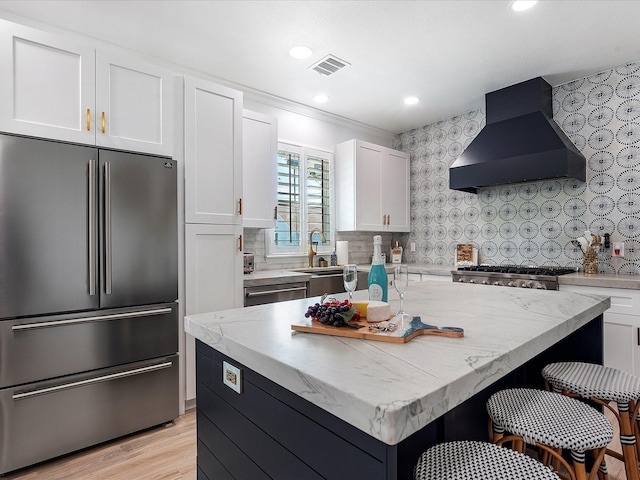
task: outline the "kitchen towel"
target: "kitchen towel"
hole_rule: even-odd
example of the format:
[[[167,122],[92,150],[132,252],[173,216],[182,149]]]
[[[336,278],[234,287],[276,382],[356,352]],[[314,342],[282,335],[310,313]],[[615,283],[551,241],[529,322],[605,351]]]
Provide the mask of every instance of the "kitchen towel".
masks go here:
[[[349,263],[348,258],[349,258],[348,253],[348,241],[337,241],[336,243],[337,265],[345,265]]]

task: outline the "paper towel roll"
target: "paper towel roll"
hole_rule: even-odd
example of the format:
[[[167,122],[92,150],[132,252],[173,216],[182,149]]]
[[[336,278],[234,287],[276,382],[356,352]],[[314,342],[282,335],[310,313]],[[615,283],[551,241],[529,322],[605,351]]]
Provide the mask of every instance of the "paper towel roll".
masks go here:
[[[345,265],[349,263],[348,248],[348,241],[336,241],[336,247],[337,261],[338,265]]]

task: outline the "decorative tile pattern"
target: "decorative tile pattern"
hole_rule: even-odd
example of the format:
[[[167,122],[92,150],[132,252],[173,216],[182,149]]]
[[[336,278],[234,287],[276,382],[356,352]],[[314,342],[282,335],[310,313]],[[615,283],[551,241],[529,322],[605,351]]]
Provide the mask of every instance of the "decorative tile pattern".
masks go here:
[[[640,63],[632,63],[553,88],[553,114],[556,121],[587,159],[587,182],[561,179],[485,188],[474,195],[448,189],[448,168],[485,125],[485,110],[476,110],[396,135],[393,148],[407,152],[411,155],[411,207],[412,229],[406,243],[415,242],[417,252],[406,251],[406,261],[429,265],[453,266],[455,248],[458,243],[471,243],[479,248],[481,262],[491,264],[532,264],[576,267],[581,265],[582,253],[569,242],[588,229],[597,234],[611,233],[611,241],[625,241],[625,258],[612,258],[610,250],[599,253],[599,270],[608,273],[640,273]]]

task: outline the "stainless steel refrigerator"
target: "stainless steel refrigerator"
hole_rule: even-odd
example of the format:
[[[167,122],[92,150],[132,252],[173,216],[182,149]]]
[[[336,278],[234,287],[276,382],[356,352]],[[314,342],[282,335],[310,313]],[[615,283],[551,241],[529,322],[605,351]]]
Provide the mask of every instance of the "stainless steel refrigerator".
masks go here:
[[[0,474],[148,427],[170,421],[178,416],[177,213],[177,190],[176,163],[170,159],[31,138],[0,134],[0,440]]]

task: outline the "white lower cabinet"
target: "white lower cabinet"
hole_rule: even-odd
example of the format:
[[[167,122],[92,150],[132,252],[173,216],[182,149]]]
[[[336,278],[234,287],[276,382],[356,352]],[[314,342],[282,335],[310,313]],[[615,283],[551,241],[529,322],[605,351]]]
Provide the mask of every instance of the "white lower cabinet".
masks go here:
[[[242,236],[242,226],[229,225],[188,224],[185,227],[185,314],[190,315],[228,309],[243,307],[243,254],[241,250]],[[195,383],[195,338],[186,334],[186,400],[192,400],[196,396]]]
[[[560,285],[560,291],[572,291],[577,293],[601,295],[611,297],[611,308],[604,313],[604,365],[622,370],[640,377],[640,291],[628,289]]]

